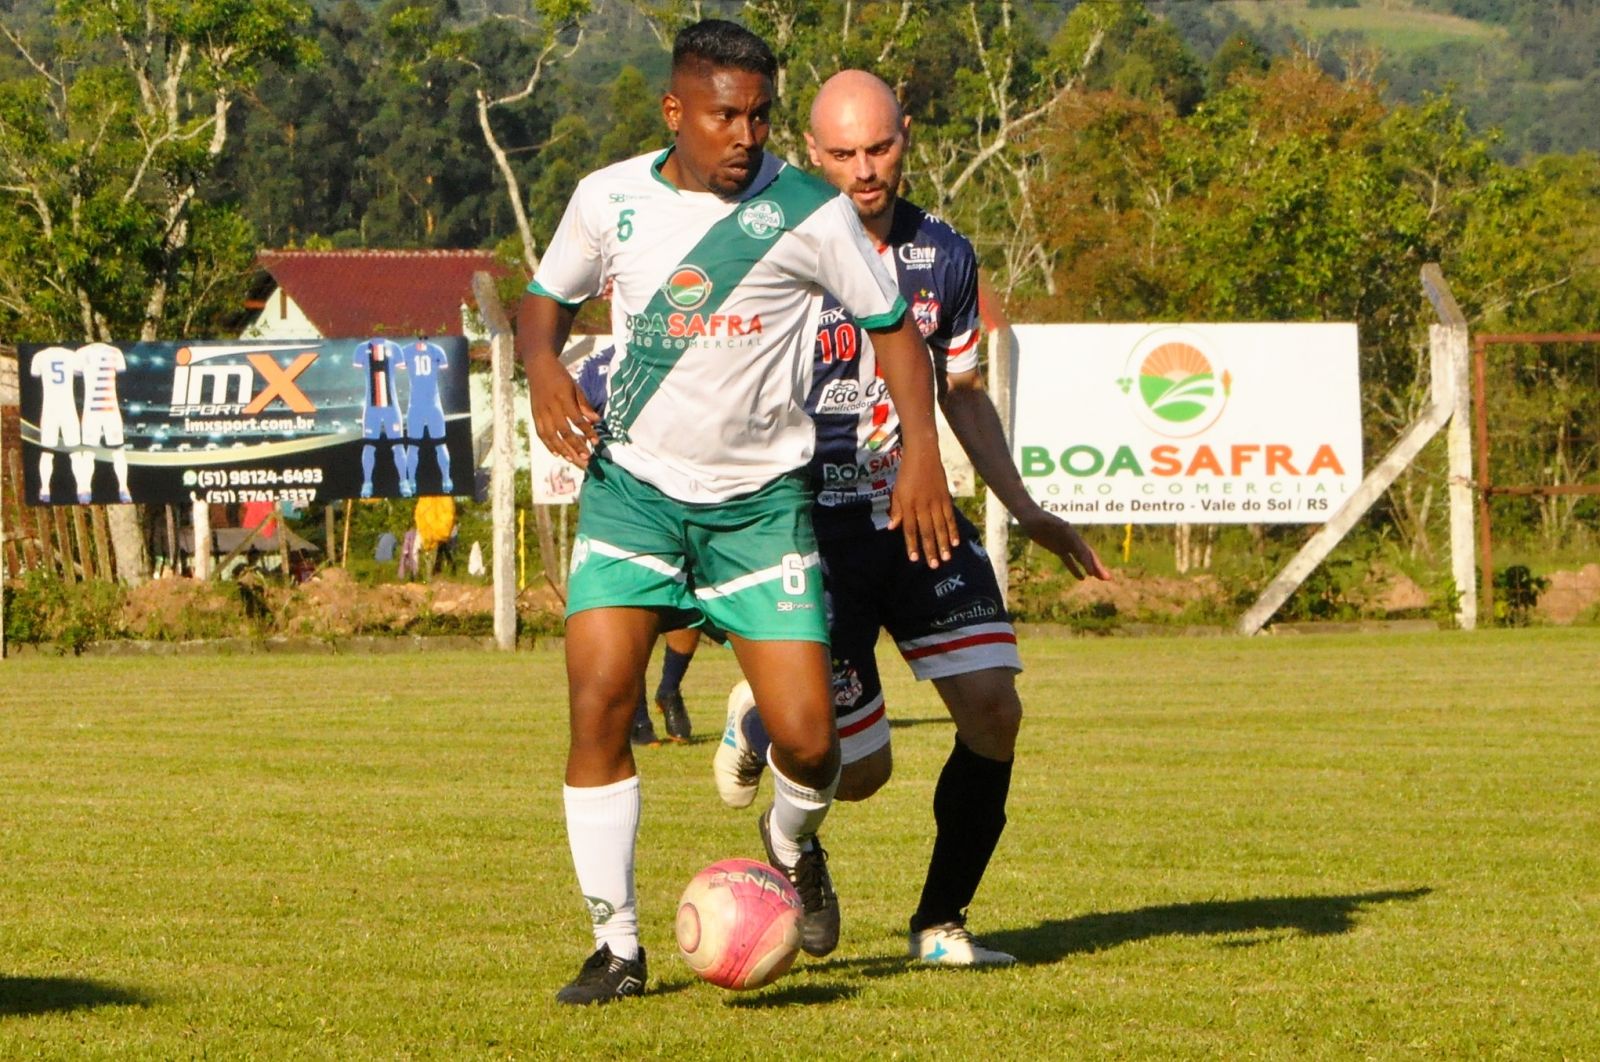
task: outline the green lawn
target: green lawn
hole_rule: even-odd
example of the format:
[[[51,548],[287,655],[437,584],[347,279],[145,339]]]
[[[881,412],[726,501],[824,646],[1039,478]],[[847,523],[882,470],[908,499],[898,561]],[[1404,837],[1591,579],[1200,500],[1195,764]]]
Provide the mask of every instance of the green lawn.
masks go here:
[[[890,664],[898,777],[870,804],[838,807],[825,830],[846,921],[841,949],[757,993],[735,996],[696,982],[676,956],[669,925],[677,894],[696,868],[719,857],[760,854],[753,814],[720,807],[707,768],[733,666],[727,652],[704,650],[687,683],[700,743],[640,752],[646,799],[638,880],[652,980],[648,999],[576,1013],[551,1002],[591,946],[562,831],[558,784],[565,737],[562,661],[558,653],[7,659],[0,670],[0,1057],[820,1057],[1081,1058],[1600,1057],[1600,635],[1589,629],[1392,636],[1026,641],[1024,737],[1007,835],[971,916],[974,929],[1025,960],[1012,971],[909,970],[899,956],[928,848],[931,787],[952,735],[934,698]]]
[[[1315,39],[1337,32],[1357,32],[1388,53],[1401,54],[1448,45],[1484,45],[1504,40],[1505,32],[1490,24],[1415,6],[1405,0],[1365,0],[1356,8],[1314,8],[1305,0],[1219,0],[1217,6],[1225,8],[1255,25],[1262,25],[1269,16],[1298,27]]]

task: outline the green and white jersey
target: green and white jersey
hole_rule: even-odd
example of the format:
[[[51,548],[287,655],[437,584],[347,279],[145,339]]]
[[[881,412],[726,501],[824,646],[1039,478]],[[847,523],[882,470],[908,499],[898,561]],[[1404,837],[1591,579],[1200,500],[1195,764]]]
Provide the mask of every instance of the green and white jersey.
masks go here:
[[[659,172],[671,149],[611,165],[581,180],[528,290],[571,306],[600,295],[610,280],[612,329],[620,344],[610,373],[601,436],[613,461],[675,499],[695,503],[718,502],[751,493],[777,477],[806,466],[814,447],[814,427],[803,406],[809,393],[823,291],[831,292],[866,329],[892,325],[906,310],[898,285],[881,263],[850,201],[830,186],[767,153],[756,177],[738,201],[676,189]]]

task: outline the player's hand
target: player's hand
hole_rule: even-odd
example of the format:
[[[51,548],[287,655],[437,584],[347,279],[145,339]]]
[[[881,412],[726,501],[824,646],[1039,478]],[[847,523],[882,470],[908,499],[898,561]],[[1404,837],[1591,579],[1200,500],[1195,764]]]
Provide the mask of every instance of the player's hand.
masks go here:
[[[529,373],[530,400],[537,435],[550,452],[586,469],[592,451],[599,441],[594,426],[601,419],[579,389],[576,382],[555,357],[533,358]]]
[[[941,463],[932,457],[916,458],[907,455],[899,467],[895,486],[891,494],[888,527],[901,529],[904,535],[908,558],[914,562],[924,558],[931,569],[951,558],[951,551],[960,541],[954,510]]]
[[[1021,526],[1031,540],[1059,557],[1072,575],[1080,580],[1090,577],[1108,581],[1112,576],[1098,556],[1072,525],[1049,513],[1040,512]]]

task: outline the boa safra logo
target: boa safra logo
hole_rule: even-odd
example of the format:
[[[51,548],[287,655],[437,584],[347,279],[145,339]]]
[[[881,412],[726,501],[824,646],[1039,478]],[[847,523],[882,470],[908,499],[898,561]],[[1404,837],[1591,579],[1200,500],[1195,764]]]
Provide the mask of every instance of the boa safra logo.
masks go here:
[[[713,286],[711,280],[703,270],[693,265],[682,265],[674,272],[662,289],[668,301],[681,310],[693,310],[704,304],[710,296]]]
[[[1169,438],[1189,438],[1204,432],[1220,419],[1232,391],[1232,374],[1204,352],[1198,337],[1181,329],[1162,329],[1144,338],[1131,351],[1123,377],[1116,381],[1124,393],[1133,396],[1136,413],[1148,428]]]

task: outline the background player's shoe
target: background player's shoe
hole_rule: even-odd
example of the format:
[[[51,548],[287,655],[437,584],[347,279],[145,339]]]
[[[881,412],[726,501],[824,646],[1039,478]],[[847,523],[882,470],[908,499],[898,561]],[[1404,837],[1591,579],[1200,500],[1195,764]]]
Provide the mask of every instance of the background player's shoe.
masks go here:
[[[674,742],[687,743],[692,735],[692,728],[688,713],[680,692],[675,690],[667,694],[656,698],[656,704],[662,713],[668,737]]]
[[[48,504],[51,500],[51,493],[47,490],[43,490],[39,492],[38,499],[41,504]]]
[[[371,498],[373,493],[373,488],[370,481],[362,484],[360,488],[359,496],[363,499]]]
[[[84,492],[80,492],[77,496],[78,504],[90,504],[92,500],[92,494]]]
[[[1013,965],[1017,960],[1013,955],[985,947],[973,937],[962,922],[954,921],[911,931],[909,937],[909,953],[912,959],[922,964],[961,967]]]
[[[131,493],[125,490],[121,490],[119,493],[119,502],[125,504],[132,503]]]
[[[801,898],[803,907],[800,923],[800,947],[809,955],[816,957],[826,956],[836,948],[840,932],[840,918],[836,895],[827,866],[827,854],[815,836],[802,841],[800,860],[792,867],[783,866],[776,855],[770,841],[770,809],[759,819],[759,830],[769,863],[784,874]]]
[[[402,498],[409,498],[415,495],[415,486],[414,482],[408,479],[401,479],[399,486],[399,492]]]
[[[746,808],[754,801],[765,764],[764,733],[748,681],[741,681],[730,692],[725,730],[714,754],[713,773],[719,794],[726,805],[735,808]]]
[[[626,960],[614,956],[608,945],[602,945],[584,963],[576,979],[559,990],[556,996],[557,1002],[576,1005],[603,1004],[627,997],[642,995],[647,978],[646,955],[642,946],[635,960]]]
[[[441,493],[447,495],[453,494],[453,481],[447,477],[441,481]]]
[[[660,742],[651,720],[647,715],[642,719],[635,717],[630,734],[631,744],[645,746],[658,746]]]

